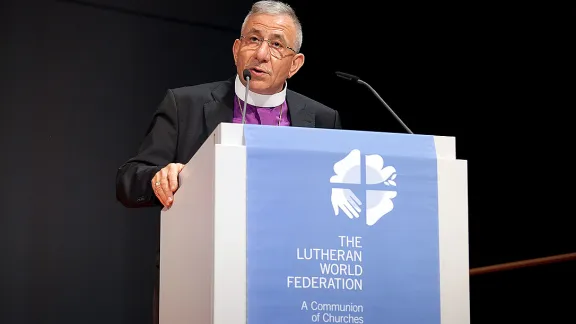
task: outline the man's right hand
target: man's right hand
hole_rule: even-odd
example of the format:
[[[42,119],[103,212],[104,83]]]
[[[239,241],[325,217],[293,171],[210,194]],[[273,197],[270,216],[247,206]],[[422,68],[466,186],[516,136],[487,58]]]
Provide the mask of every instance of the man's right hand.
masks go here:
[[[185,165],[178,163],[171,163],[156,173],[151,182],[152,187],[154,192],[156,196],[165,207],[170,207],[173,203],[174,199],[173,194],[179,187],[178,180],[178,176],[181,171]]]

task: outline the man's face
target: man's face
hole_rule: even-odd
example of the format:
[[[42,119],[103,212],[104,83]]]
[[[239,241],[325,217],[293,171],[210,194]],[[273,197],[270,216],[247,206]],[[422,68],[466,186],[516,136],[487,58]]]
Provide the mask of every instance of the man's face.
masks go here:
[[[300,68],[304,62],[304,55],[296,53],[288,48],[294,48],[296,37],[296,29],[291,18],[284,15],[277,16],[261,14],[250,16],[242,32],[243,38],[235,40],[233,47],[234,58],[238,74],[243,84],[247,85],[242,76],[244,68],[251,71],[250,90],[260,94],[272,94],[280,92],[283,88],[286,79],[292,77]]]

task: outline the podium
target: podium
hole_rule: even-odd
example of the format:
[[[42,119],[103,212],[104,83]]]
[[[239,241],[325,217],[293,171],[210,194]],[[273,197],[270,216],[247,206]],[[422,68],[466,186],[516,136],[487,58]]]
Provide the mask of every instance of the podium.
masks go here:
[[[470,322],[469,293],[467,169],[466,161],[456,159],[455,138],[449,137],[325,129],[232,124],[225,123],[219,125],[181,172],[173,206],[161,211],[159,324],[297,324],[320,323],[399,324],[466,324]]]

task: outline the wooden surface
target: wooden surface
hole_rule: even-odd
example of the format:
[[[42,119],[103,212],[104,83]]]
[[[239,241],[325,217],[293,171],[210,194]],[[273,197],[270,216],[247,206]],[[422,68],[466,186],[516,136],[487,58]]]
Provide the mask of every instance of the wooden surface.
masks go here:
[[[576,253],[567,253],[569,254],[564,254],[527,260],[513,262],[488,266],[470,269],[470,276],[483,274],[495,272],[511,270],[521,268],[543,265],[553,263],[564,262],[574,260],[576,260]]]

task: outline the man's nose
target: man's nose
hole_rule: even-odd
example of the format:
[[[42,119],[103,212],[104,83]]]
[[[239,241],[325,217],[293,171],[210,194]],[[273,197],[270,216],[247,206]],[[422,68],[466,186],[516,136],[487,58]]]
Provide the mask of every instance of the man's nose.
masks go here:
[[[256,56],[259,61],[269,61],[270,57],[270,52],[269,43],[266,41],[262,41],[256,52]]]

